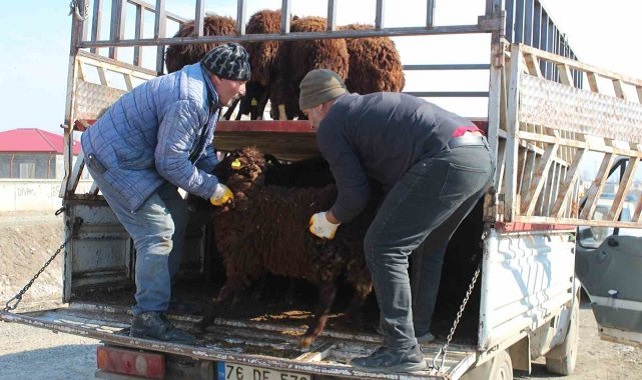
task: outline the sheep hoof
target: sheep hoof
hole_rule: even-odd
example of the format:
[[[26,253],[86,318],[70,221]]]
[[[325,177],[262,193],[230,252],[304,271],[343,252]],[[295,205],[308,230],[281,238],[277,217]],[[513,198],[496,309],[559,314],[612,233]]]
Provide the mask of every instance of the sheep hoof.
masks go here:
[[[299,347],[304,348],[306,348],[310,346],[314,340],[314,338],[310,336],[304,336],[300,339],[299,343]]]

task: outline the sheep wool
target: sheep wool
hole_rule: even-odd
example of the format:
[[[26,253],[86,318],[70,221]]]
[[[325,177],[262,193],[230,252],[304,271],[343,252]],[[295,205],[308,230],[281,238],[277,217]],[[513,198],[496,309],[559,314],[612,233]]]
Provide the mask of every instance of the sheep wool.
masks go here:
[[[226,273],[226,281],[214,302],[206,305],[204,317],[196,326],[202,331],[216,318],[216,311],[221,304],[230,300],[244,287],[252,283],[265,273],[306,280],[318,287],[319,299],[311,323],[299,342],[302,347],[308,347],[324,329],[337,289],[339,278],[344,275],[348,282],[355,290],[353,298],[345,314],[348,319],[359,309],[372,289],[372,285],[363,250],[363,239],[366,230],[374,216],[374,212],[365,212],[352,222],[342,225],[334,240],[321,241],[307,231],[309,216],[315,213],[326,210],[332,205],[337,194],[336,185],[332,183],[321,187],[296,188],[270,185],[265,184],[266,161],[263,154],[255,148],[245,148],[231,153],[217,165],[215,174],[234,192],[234,204],[214,210],[213,220],[217,250],[222,257]]]

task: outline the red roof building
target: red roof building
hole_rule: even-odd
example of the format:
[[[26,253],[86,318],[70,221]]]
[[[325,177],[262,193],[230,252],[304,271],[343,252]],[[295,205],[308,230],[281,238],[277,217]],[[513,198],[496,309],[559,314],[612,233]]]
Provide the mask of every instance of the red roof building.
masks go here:
[[[64,173],[63,155],[64,149],[63,136],[35,128],[20,128],[11,130],[0,132],[0,178],[23,179],[60,179]],[[80,141],[73,141],[73,154],[77,155],[80,151]]]
[[[63,136],[35,128],[21,128],[0,132],[0,153],[23,153],[27,152],[36,153],[46,153],[63,154]],[[73,154],[76,155],[80,152],[80,143],[74,140],[73,149]]]

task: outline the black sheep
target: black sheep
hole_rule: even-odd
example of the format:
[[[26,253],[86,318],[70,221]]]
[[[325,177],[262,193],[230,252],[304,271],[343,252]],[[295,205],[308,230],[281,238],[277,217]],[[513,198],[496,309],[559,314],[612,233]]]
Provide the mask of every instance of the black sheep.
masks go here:
[[[320,156],[311,157],[306,159],[290,162],[282,162],[274,156],[266,153],[265,158],[266,162],[265,181],[265,185],[275,185],[289,187],[298,187],[302,188],[309,187],[322,187],[334,182],[334,178],[331,172],[327,161]]]
[[[250,41],[243,43],[250,57],[250,63],[252,70],[252,77],[246,86],[246,96],[241,99],[240,107],[237,116],[238,121],[242,114],[249,114],[252,120],[263,119],[263,113],[279,70],[279,58],[281,47],[283,42],[276,40],[268,41]],[[261,10],[252,15],[246,26],[246,34],[280,34],[281,10],[265,10]]]

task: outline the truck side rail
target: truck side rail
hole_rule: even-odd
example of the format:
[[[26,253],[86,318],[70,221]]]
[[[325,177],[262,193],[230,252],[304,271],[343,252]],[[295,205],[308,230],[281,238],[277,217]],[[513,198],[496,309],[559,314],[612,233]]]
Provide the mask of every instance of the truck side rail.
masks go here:
[[[636,209],[631,222],[621,222],[618,218],[626,197],[632,188],[635,170],[642,156],[640,145],[642,141],[642,81],[521,44],[513,44],[505,54],[506,63],[501,80],[500,136],[506,137],[499,140],[498,153],[496,221],[503,223],[612,226],[642,228],[642,197],[637,197]],[[593,220],[597,200],[603,192],[610,169],[618,156],[630,160],[619,184],[607,220]],[[585,204],[580,213],[578,190],[581,165],[591,153],[602,158],[599,169],[592,180],[593,186],[587,192]],[[558,67],[560,84],[543,78],[541,69],[543,62]],[[581,72],[588,79],[589,89],[577,88],[572,72]],[[600,80],[612,83],[612,87],[598,84]],[[634,91],[638,96],[629,96]]]
[[[78,74],[73,79],[72,83],[74,94],[71,106],[71,112],[74,116],[74,122],[70,129],[74,131],[82,131],[88,127],[115,101],[126,92],[134,88],[137,82],[145,81],[156,76],[153,71],[130,65],[84,51],[78,51],[74,61],[74,72]],[[59,194],[61,198],[74,194],[84,169],[84,160],[82,150],[71,169],[67,170]],[[97,195],[98,189],[93,184],[88,194]],[[70,141],[71,137],[65,137]]]
[[[282,0],[281,32],[277,34],[246,34],[245,29],[248,18],[246,0],[238,0],[236,17],[237,23],[237,36],[206,36],[203,29],[205,14],[204,1],[195,0],[194,11],[194,35],[187,37],[167,37],[167,22],[175,22],[180,25],[186,22],[184,18],[166,11],[164,1],[157,1],[155,7],[140,0],[113,0],[110,11],[110,35],[104,39],[100,34],[100,25],[102,21],[102,0],[93,0],[91,21],[87,23],[83,22],[77,33],[76,48],[90,48],[95,54],[99,48],[109,48],[109,58],[118,59],[118,48],[134,47],[135,64],[140,65],[140,48],[144,46],[157,46],[156,61],[156,68],[159,73],[163,73],[163,55],[165,45],[222,42],[230,42],[338,38],[443,34],[458,34],[490,32],[502,29],[504,20],[501,16],[502,0],[478,0],[486,2],[486,15],[480,17],[476,24],[460,25],[434,25],[434,16],[437,0],[426,0],[426,22],[424,26],[399,27],[386,27],[385,11],[387,0],[378,0],[375,4],[375,12],[374,29],[366,30],[338,30],[336,23],[337,15],[337,5],[335,0],[329,0],[327,10],[327,31],[294,33],[290,32],[292,0]],[[146,12],[154,15],[154,27],[153,36],[146,38],[143,32]],[[126,18],[129,6],[134,6],[134,37],[127,37],[126,27],[131,25]],[[88,3],[90,0],[84,0],[77,3]],[[89,34],[89,23],[91,23],[91,33]]]
[[[411,94],[423,97],[469,97],[488,98],[490,110],[487,115],[489,136],[500,165],[496,180],[497,198],[494,211],[489,212],[485,220],[501,222],[557,223],[563,220],[570,223],[578,220],[572,216],[577,204],[576,181],[563,181],[559,179],[569,170],[577,172],[578,168],[570,163],[580,161],[567,157],[576,148],[559,143],[560,154],[547,153],[550,158],[547,170],[555,171],[555,176],[543,173],[540,177],[552,182],[548,187],[540,186],[527,193],[522,193],[522,189],[529,189],[529,183],[537,184],[537,177],[529,176],[533,163],[543,157],[545,143],[526,139],[533,122],[525,122],[526,128],[520,134],[509,132],[508,124],[521,125],[517,118],[510,119],[518,102],[512,100],[524,90],[510,88],[514,75],[503,62],[510,62],[510,53],[503,51],[508,41],[524,41],[542,48],[541,52],[549,51],[560,55],[541,56],[531,54],[518,61],[539,59],[540,69],[532,68],[538,78],[569,82],[569,86],[581,87],[582,81],[581,72],[598,72],[593,69],[583,69],[574,63],[575,56],[564,34],[560,32],[539,1],[522,2],[495,0],[478,0],[485,2],[485,13],[470,25],[435,25],[434,16],[439,0],[426,0],[426,21],[424,26],[388,28],[385,22],[385,0],[376,0],[374,29],[365,30],[336,30],[336,1],[329,1],[327,14],[328,28],[323,32],[289,33],[291,0],[282,0],[281,33],[252,35],[245,34],[246,0],[237,1],[237,36],[203,36],[204,2],[195,0],[194,11],[195,35],[188,37],[167,37],[167,24],[172,22],[181,25],[189,21],[166,10],[164,1],[157,1],[155,6],[139,0],[112,0],[110,11],[103,14],[103,0],[77,1],[79,9],[86,8],[84,17],[73,17],[70,63],[65,120],[65,166],[66,178],[59,194],[64,198],[84,196],[73,194],[83,167],[82,158],[72,164],[71,145],[74,132],[81,130],[98,117],[102,110],[132,86],[133,78],[144,80],[163,73],[164,46],[168,45],[213,42],[317,39],[328,38],[391,36],[425,36],[491,33],[491,62],[468,64],[426,64],[404,65],[405,71],[454,70],[490,70],[490,85],[488,91],[427,91],[419,89]],[[156,47],[156,70],[142,68],[141,51],[144,46]],[[87,65],[97,68],[100,82],[90,84],[82,70]],[[114,73],[124,76],[125,85],[115,89],[110,82],[109,75]],[[144,22],[151,13],[154,19],[153,37],[145,35]],[[101,23],[108,19],[111,26],[109,36],[100,36]],[[515,147],[528,144],[519,159],[517,152],[504,152],[507,146]],[[134,48],[131,63],[126,63],[126,54],[119,53],[119,48]],[[560,58],[570,63],[564,73],[557,63]],[[558,195],[557,187],[560,183],[566,186]],[[563,212],[550,214],[555,206]],[[527,72],[528,65],[516,69]],[[508,145],[501,142],[508,136]],[[94,187],[89,195],[98,193]],[[538,200],[529,203],[530,197]]]

